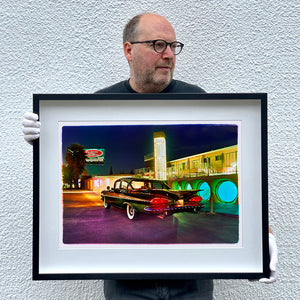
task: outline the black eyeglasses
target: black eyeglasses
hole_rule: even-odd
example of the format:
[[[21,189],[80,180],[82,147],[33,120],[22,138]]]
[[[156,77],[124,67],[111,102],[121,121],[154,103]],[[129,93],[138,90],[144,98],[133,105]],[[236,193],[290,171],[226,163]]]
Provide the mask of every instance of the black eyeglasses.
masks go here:
[[[176,41],[169,43],[164,40],[159,39],[157,40],[139,41],[129,43],[134,44],[143,43],[152,44],[154,51],[158,53],[162,53],[166,51],[168,44],[170,47],[170,48],[174,55],[177,55],[182,51],[184,44],[180,42]]]

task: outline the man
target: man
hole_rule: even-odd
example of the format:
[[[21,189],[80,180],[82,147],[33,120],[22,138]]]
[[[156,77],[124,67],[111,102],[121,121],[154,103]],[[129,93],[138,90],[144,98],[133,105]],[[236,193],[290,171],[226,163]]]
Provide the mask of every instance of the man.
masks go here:
[[[164,17],[154,14],[144,14],[133,17],[124,28],[123,37],[123,42],[124,54],[129,64],[130,70],[130,76],[129,80],[123,81],[97,92],[98,93],[205,93],[205,91],[199,87],[179,81],[173,79],[176,57],[182,50],[183,46],[181,42],[176,41],[176,37],[175,32],[172,26]],[[213,299],[213,280],[142,280],[138,281],[122,280],[107,280],[104,284],[104,291],[107,300],[112,299],[182,299]],[[23,122],[24,129],[23,130],[25,140],[30,141],[39,137],[39,127],[38,116],[28,113]],[[275,275],[277,259],[277,250],[273,234],[270,239],[271,250],[274,254],[271,260],[273,273],[270,279],[263,279],[262,282],[273,282],[275,279]]]
[[[124,81],[99,91],[96,93],[182,93],[186,92],[205,93],[202,88],[179,81],[173,80],[173,75],[176,59],[176,55],[180,54],[183,47],[183,43],[177,42],[175,32],[171,24],[164,18],[158,15],[152,14],[145,14],[134,17],[125,27],[123,33],[123,44],[124,54],[129,64],[130,70],[130,77],[129,81]]]

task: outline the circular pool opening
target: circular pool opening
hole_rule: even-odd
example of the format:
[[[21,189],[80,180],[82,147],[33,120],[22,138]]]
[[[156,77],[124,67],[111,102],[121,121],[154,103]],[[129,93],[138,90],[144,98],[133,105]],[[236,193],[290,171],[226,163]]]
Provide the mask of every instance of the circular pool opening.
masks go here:
[[[193,189],[200,190],[198,193],[198,195],[202,197],[203,200],[209,200],[209,199],[211,195],[211,189],[208,183],[204,181],[200,180],[197,180],[193,182]]]
[[[181,188],[184,190],[192,190],[192,188],[190,184],[191,183],[189,183],[186,181],[182,181],[181,184]]]
[[[181,190],[181,188],[178,182],[176,181],[175,180],[172,184],[172,189],[175,190]]]
[[[218,199],[222,202],[229,203],[235,202],[238,196],[238,191],[237,187],[232,181],[228,180],[220,180],[216,186],[216,195]]]

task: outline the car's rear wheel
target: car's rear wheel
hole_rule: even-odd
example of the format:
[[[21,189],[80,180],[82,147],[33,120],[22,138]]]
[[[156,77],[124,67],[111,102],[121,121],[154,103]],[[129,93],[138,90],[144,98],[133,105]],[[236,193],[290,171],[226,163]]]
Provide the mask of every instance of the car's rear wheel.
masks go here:
[[[105,198],[103,199],[104,203],[104,207],[105,209],[109,209],[110,207],[111,206],[107,203]]]
[[[126,213],[127,211],[127,216],[130,220],[134,219],[134,218],[136,214],[136,213],[133,207],[129,204],[127,204]]]

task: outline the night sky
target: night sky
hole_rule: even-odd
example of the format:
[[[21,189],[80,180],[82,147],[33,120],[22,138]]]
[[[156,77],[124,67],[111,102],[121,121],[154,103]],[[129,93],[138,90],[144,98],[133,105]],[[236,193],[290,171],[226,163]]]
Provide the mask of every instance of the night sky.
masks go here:
[[[163,131],[166,135],[167,155],[167,161],[229,146],[237,145],[238,133],[238,129],[237,125],[224,124],[202,125],[124,125],[76,126],[63,126],[62,133],[62,153],[65,153],[67,147],[74,143],[80,144],[86,148],[105,148],[105,161],[104,165],[85,165],[90,175],[108,175],[112,166],[113,174],[129,174],[132,170],[144,167],[144,155],[153,153],[153,132]]]

